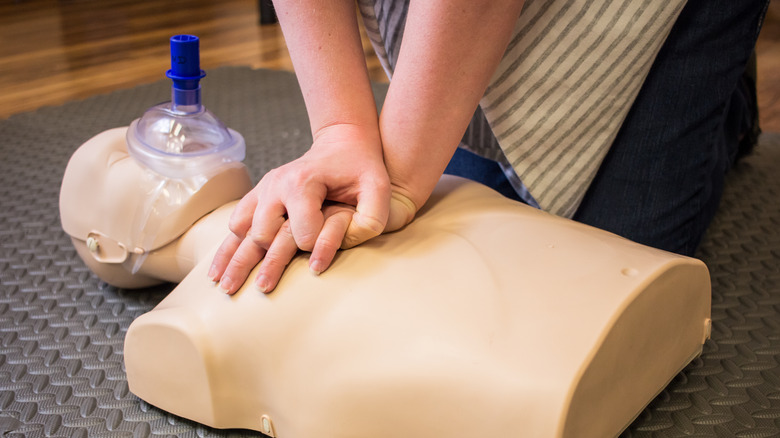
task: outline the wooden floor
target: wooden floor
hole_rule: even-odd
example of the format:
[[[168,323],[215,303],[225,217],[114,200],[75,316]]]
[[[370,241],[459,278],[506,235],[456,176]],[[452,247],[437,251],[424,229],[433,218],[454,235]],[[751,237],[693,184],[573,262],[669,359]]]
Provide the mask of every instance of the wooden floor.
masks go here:
[[[177,0],[173,1],[127,0],[18,0],[0,2],[0,118],[46,106],[159,80],[169,67],[168,36],[180,33],[197,34],[201,39],[201,64],[206,70],[225,65],[248,65],[253,67],[292,70],[292,66],[278,25],[258,25],[257,0]],[[759,97],[763,130],[780,132],[780,0],[773,0],[757,48],[759,62]],[[384,74],[365,37],[364,46],[370,73],[374,80],[386,81]]]
[[[772,0],[756,46],[756,52],[758,60],[758,82],[757,86],[758,92],[760,117],[762,129],[767,132],[780,132],[780,0]]]

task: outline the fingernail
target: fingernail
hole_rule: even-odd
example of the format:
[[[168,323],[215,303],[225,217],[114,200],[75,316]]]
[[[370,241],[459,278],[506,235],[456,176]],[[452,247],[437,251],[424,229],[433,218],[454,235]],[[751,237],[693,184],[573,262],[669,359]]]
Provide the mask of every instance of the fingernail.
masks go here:
[[[318,260],[315,260],[311,262],[309,266],[310,270],[314,275],[319,276],[323,271],[322,262]]]
[[[265,275],[259,275],[255,283],[255,285],[260,292],[264,293],[268,293],[270,288],[270,283]]]
[[[219,287],[224,293],[229,294],[232,288],[232,282],[230,278],[228,277],[223,277],[219,283]]]
[[[212,264],[207,274],[209,279],[213,281],[217,281],[217,277],[216,279],[217,273],[217,266]]]

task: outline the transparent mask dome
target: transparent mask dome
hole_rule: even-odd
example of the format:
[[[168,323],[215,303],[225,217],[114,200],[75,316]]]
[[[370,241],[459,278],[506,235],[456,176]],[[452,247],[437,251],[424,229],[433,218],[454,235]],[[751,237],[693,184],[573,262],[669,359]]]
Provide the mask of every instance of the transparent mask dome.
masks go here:
[[[141,118],[132,122],[128,130],[127,137],[128,150],[133,157],[146,167],[166,177],[179,178],[211,174],[224,164],[230,162],[241,162],[245,157],[245,143],[243,137],[237,132],[228,128],[209,111],[200,104],[195,112],[184,112],[173,102],[167,102],[153,107],[146,111]]]

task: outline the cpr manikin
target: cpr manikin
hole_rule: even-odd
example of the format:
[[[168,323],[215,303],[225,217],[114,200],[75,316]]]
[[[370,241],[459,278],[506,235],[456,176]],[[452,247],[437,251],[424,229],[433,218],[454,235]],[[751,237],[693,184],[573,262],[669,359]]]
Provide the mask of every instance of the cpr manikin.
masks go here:
[[[61,194],[61,220],[84,261],[104,281],[122,287],[141,287],[165,281],[180,283],[154,310],[138,318],[127,331],[124,351],[129,388],[142,399],[167,411],[214,427],[254,429],[277,437],[602,437],[618,435],[689,361],[699,354],[709,331],[710,288],[708,271],[702,262],[639,245],[601,230],[556,217],[509,200],[478,183],[444,176],[414,221],[402,229],[338,254],[329,270],[319,276],[310,274],[305,253],[294,258],[273,293],[261,294],[248,282],[233,296],[224,295],[206,276],[215,250],[228,232],[227,221],[235,203],[251,186],[240,159],[224,159],[196,189],[162,216],[148,215],[153,238],[134,230],[138,211],[148,211],[149,177],[176,186],[177,177],[161,177],[127,152],[127,128],[119,128],[94,136],[75,153],[66,171]]]

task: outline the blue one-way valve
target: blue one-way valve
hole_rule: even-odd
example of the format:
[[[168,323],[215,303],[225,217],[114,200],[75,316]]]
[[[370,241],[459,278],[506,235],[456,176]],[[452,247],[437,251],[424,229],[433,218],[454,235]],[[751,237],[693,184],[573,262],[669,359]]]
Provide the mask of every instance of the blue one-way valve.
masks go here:
[[[201,104],[200,86],[199,81],[206,75],[204,71],[200,69],[199,48],[199,37],[191,35],[176,35],[170,38],[171,68],[166,75],[173,80],[172,101],[174,111],[191,112],[199,111]]]

